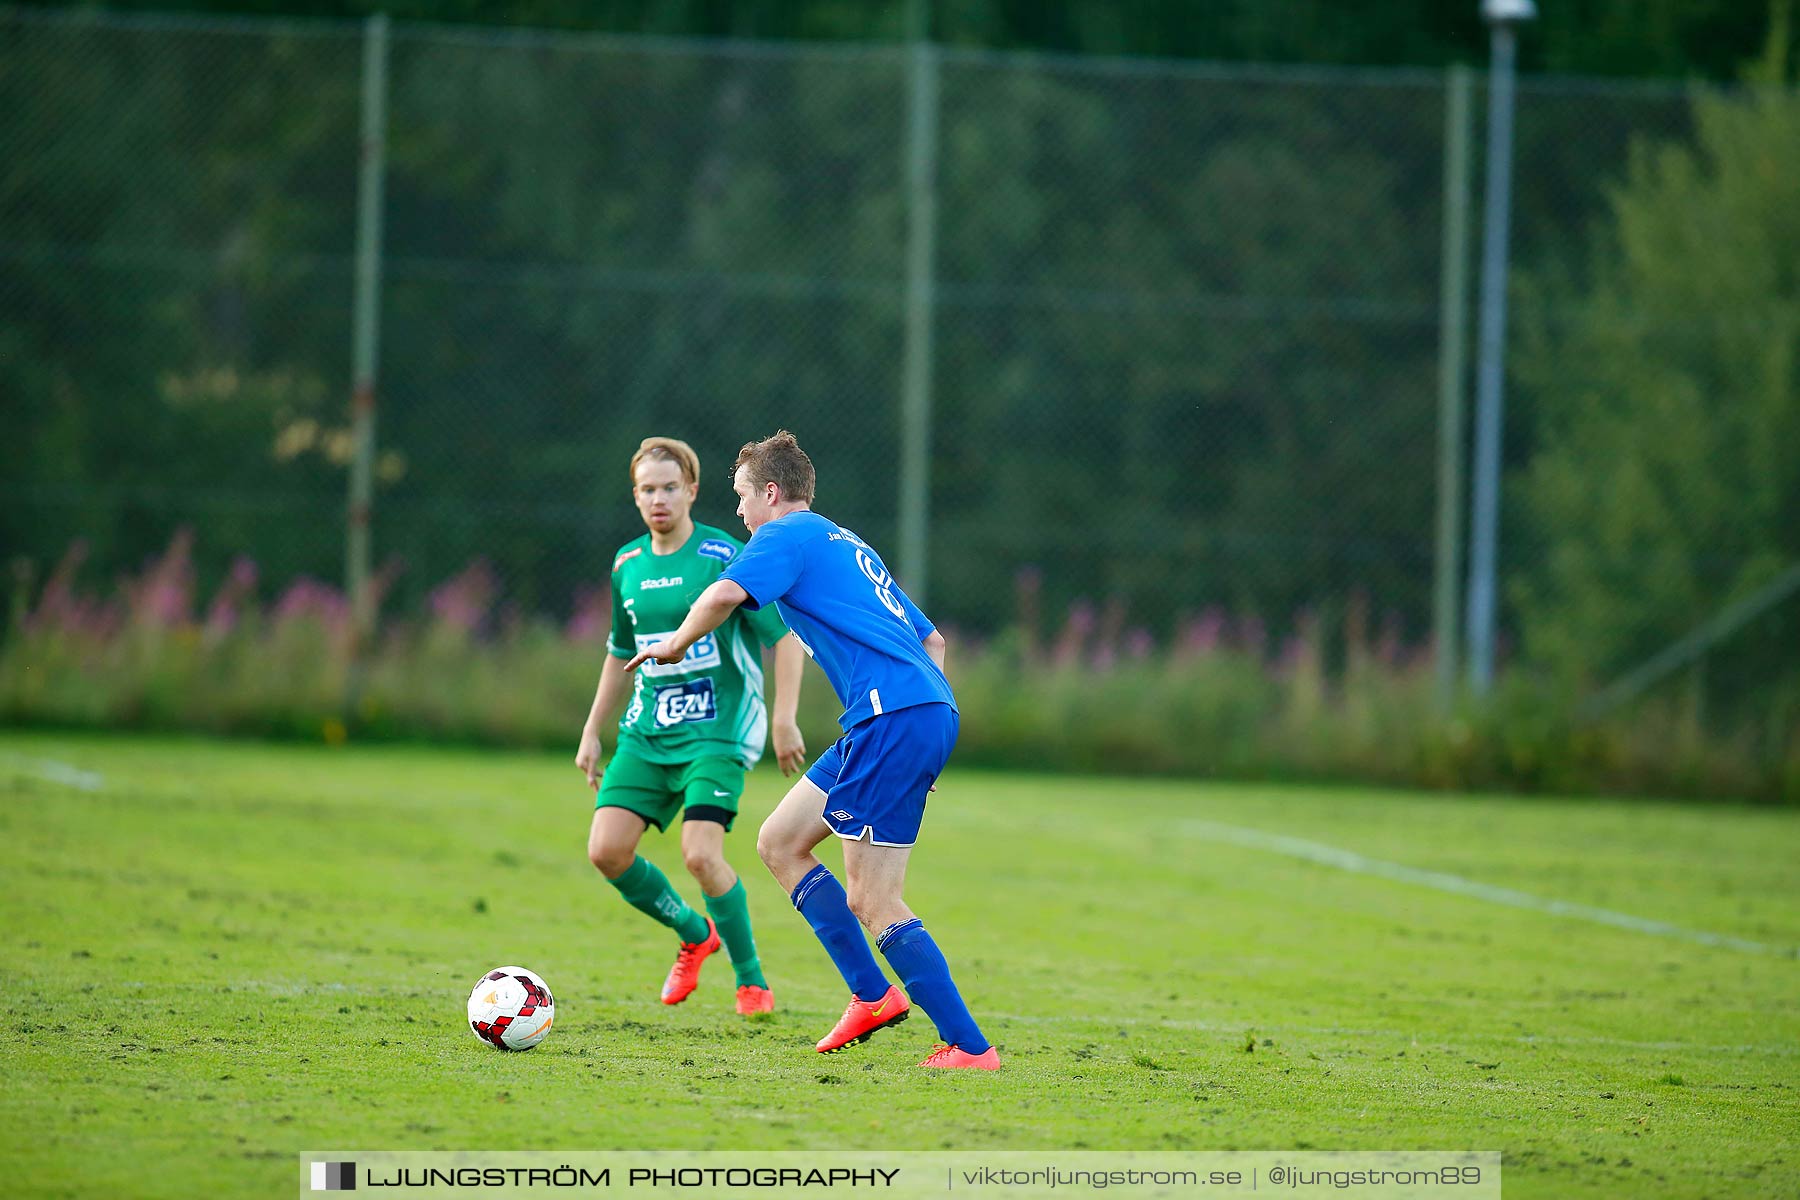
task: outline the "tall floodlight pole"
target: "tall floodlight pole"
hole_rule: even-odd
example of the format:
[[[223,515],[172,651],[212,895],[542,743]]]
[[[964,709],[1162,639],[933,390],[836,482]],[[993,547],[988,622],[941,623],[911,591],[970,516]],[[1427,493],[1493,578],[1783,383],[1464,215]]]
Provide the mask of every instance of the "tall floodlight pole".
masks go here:
[[[1444,207],[1440,294],[1438,502],[1434,562],[1432,642],[1434,649],[1434,700],[1440,712],[1448,711],[1454,701],[1460,643],[1457,580],[1461,571],[1466,392],[1467,238],[1469,208],[1471,72],[1460,64],[1449,67],[1446,82]]]
[[[1504,352],[1516,45],[1516,26],[1537,16],[1533,0],[1482,0],[1482,13],[1491,30],[1487,160],[1477,386],[1476,426],[1471,503],[1469,584],[1467,602],[1468,665],[1471,688],[1477,696],[1489,692],[1493,680],[1496,612],[1496,570],[1501,462]]]
[[[346,585],[359,652],[373,630],[374,607],[370,589],[370,529],[376,432],[376,393],[387,109],[388,18],[380,12],[368,18],[363,45],[362,116],[354,274],[351,425],[353,453],[350,465],[347,513]]]
[[[907,212],[904,353],[902,368],[898,520],[899,574],[910,597],[918,604],[927,603],[929,555],[928,543],[933,347],[937,127],[938,123],[938,59],[929,36],[930,0],[910,0],[908,7],[908,110],[905,153]]]

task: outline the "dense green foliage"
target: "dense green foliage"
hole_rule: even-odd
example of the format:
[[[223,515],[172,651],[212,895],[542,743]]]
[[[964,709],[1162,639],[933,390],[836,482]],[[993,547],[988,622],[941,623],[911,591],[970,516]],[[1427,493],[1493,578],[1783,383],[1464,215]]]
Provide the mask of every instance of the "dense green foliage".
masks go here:
[[[1041,567],[1051,600],[1121,597],[1136,620],[1168,632],[1184,613],[1220,603],[1275,621],[1362,588],[1417,636],[1427,621],[1432,558],[1442,79],[1329,78],[949,57],[939,77],[932,612],[989,631],[1009,616],[1015,571]],[[619,466],[649,429],[680,433],[718,465],[747,437],[787,425],[819,459],[822,508],[893,554],[905,266],[905,61],[897,54],[474,39],[403,27],[391,59],[376,547],[404,561],[399,607],[480,554],[528,609],[561,612],[635,530]],[[22,263],[0,295],[0,337],[16,350],[0,541],[44,564],[81,536],[102,573],[133,565],[187,522],[209,579],[247,551],[273,580],[339,576],[360,43],[356,30],[234,32],[26,22],[13,28],[0,94],[16,129],[53,131],[0,160],[0,205]],[[1681,119],[1677,96],[1640,98],[1608,120],[1550,90],[1527,95],[1521,154],[1548,156],[1519,203],[1526,254],[1564,248],[1531,232],[1581,222],[1636,129]],[[728,495],[715,465],[702,513]]]
[[[1443,76],[1426,72],[1329,73],[986,54],[971,46],[1111,45],[1098,9],[943,8],[937,139],[931,614],[987,636],[1016,625],[1015,589],[1033,580],[1056,613],[1092,599],[1162,646],[1210,607],[1287,635],[1315,614],[1328,678],[1342,677],[1357,650],[1343,617],[1366,602],[1410,644],[1428,629],[1433,561]],[[646,431],[688,436],[708,464],[699,515],[728,521],[723,466],[744,438],[791,426],[819,458],[822,508],[898,558],[894,537],[905,297],[907,57],[893,46],[865,46],[851,5],[784,8],[819,45],[672,42],[397,26],[391,52],[376,541],[392,619],[410,620],[429,607],[431,585],[485,559],[519,620],[577,610],[638,523],[623,499],[622,463]],[[134,568],[185,525],[205,588],[248,552],[266,589],[342,575],[351,259],[363,40],[356,25],[52,19],[9,11],[0,43],[0,408],[0,546],[38,573],[79,540],[89,587]],[[1609,679],[1794,560],[1794,371],[1793,98],[1780,52],[1792,31],[1737,10],[1770,46],[1761,91],[1618,89],[1528,79],[1520,97],[1516,260],[1520,268],[1504,546],[1511,641],[1569,689]],[[1723,697],[1757,717],[1755,761],[1782,762],[1795,731],[1793,605],[1727,647],[1685,719],[1704,728]],[[1331,58],[1304,40],[1330,25],[1227,4],[1213,17],[1266,57]],[[673,6],[658,31],[769,33],[771,6]],[[1724,8],[1637,5],[1660,46],[1727,25]],[[638,9],[601,5],[594,26],[629,27]],[[1598,4],[1586,23],[1618,32],[1624,10]],[[525,7],[520,19],[560,24],[556,9]],[[1546,11],[1543,46],[1571,19]]]
[[[1800,217],[1800,173],[1780,147],[1800,146],[1800,93],[1787,86],[1786,56],[1773,53],[1741,95],[1696,97],[1693,145],[1639,142],[1626,177],[1611,189],[1608,215],[1578,288],[1555,276],[1535,280],[1542,303],[1527,307],[1526,346],[1518,361],[1536,405],[1537,449],[1519,478],[1519,508],[1544,550],[1519,583],[1520,621],[1534,659],[1575,677],[1622,669],[1663,647],[1800,560]],[[1791,603],[1772,613],[1710,661],[1702,695],[1727,706],[1747,691],[1774,727],[1800,721],[1800,692],[1790,666],[1800,654],[1800,622]],[[1785,676],[1786,691],[1756,687]]]
[[[784,788],[777,773],[755,773],[727,851],[743,872],[778,1013],[755,1025],[734,1016],[720,962],[679,1009],[656,1001],[674,940],[620,902],[583,858],[590,797],[567,756],[4,735],[0,749],[0,945],[9,967],[13,1033],[0,1045],[7,1170],[17,1192],[39,1197],[291,1194],[302,1149],[1392,1149],[1500,1149],[1507,1197],[1752,1197],[1795,1193],[1794,960],[1524,909],[1220,840],[1247,832],[1783,948],[1800,944],[1792,868],[1800,849],[1796,813],[1582,801],[1230,786],[952,770],[932,801],[907,884],[1007,1065],[990,1078],[928,1078],[914,1067],[932,1038],[923,1018],[825,1061],[809,1045],[842,1009],[843,989],[802,920],[754,862],[749,834]],[[462,1002],[479,972],[514,961],[544,973],[558,1000],[556,1029],[537,1051],[502,1057],[469,1034]],[[693,896],[674,838],[649,837],[643,849]]]

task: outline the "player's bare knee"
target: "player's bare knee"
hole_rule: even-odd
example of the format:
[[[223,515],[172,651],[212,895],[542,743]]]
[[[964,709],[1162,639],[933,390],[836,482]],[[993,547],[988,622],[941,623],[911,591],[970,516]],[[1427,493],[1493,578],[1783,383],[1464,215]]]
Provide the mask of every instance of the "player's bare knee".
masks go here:
[[[684,867],[695,879],[704,882],[708,879],[729,870],[728,866],[722,856],[708,848],[691,848],[684,845],[683,852]]]
[[[757,854],[763,863],[773,872],[779,873],[779,867],[796,857],[794,849],[776,825],[775,819],[772,815],[759,827],[756,845]]]
[[[607,879],[614,879],[629,869],[636,856],[634,848],[625,847],[615,843],[597,839],[589,842],[588,852],[590,861]]]

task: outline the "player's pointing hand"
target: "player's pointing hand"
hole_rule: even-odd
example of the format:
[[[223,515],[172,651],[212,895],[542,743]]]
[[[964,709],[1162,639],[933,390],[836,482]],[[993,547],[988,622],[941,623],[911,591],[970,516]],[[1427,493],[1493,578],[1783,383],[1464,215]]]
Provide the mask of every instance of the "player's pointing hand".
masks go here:
[[[681,649],[669,642],[659,642],[639,651],[624,666],[625,672],[633,672],[646,661],[652,660],[665,664],[671,664],[681,661],[685,656],[685,649]]]

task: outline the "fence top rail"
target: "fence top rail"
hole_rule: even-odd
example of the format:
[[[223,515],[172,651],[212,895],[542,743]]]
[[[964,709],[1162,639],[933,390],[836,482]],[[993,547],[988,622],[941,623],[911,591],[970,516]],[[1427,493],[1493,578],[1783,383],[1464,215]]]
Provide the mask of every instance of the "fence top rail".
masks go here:
[[[390,22],[390,37],[396,40],[430,39],[444,44],[652,56],[707,56],[746,60],[805,60],[853,63],[902,60],[910,48],[906,41],[838,42],[678,36],[460,24],[437,21],[399,20]],[[1049,71],[1105,77],[1332,86],[1436,88],[1443,85],[1445,68],[1190,60],[1155,56],[1129,57],[936,45],[937,56],[946,64]],[[178,33],[253,34],[340,39],[361,36],[367,19],[30,8],[0,4],[0,22],[58,27]],[[1533,73],[1519,78],[1519,91],[1544,94],[1680,97],[1699,92],[1756,91],[1761,85]],[[1486,77],[1483,68],[1466,67],[1476,78]]]
[[[939,46],[938,53],[946,64],[1007,68],[1126,78],[1158,78],[1199,82],[1286,83],[1339,86],[1379,86],[1442,87],[1445,70],[1438,68],[1193,60],[1154,56],[1104,56],[1033,50],[997,50],[977,47]]]
[[[393,41],[429,38],[436,42],[504,48],[678,56],[713,56],[748,59],[822,59],[860,63],[871,58],[899,60],[907,47],[902,42],[838,42],[676,36],[449,23],[440,21],[390,20],[389,35]],[[366,18],[194,14],[166,12],[124,12],[90,9],[52,10],[0,4],[0,22],[82,29],[110,29],[156,33],[280,34],[284,36],[360,37],[366,26]]]
[[[253,34],[346,39],[360,37],[367,23],[363,19],[162,12],[123,12],[88,8],[44,9],[0,4],[0,23],[81,29],[103,29],[124,31],[211,34]]]

